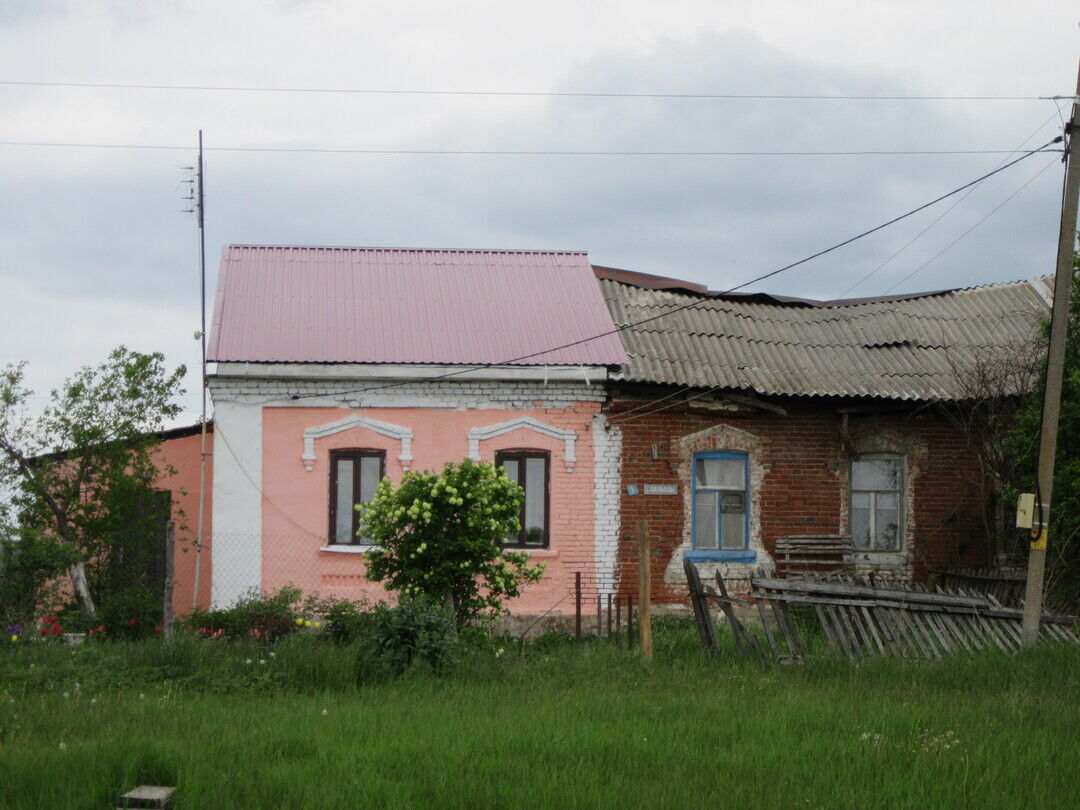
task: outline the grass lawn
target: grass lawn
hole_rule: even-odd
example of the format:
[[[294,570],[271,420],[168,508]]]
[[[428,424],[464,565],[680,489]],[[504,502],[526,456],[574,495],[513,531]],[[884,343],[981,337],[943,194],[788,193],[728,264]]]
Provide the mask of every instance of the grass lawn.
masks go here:
[[[1048,646],[1020,656],[965,657],[941,663],[876,660],[856,665],[825,658],[794,666],[707,659],[686,629],[658,635],[658,660],[646,667],[630,652],[602,643],[479,656],[442,676],[418,673],[387,683],[357,687],[352,681],[352,650],[290,638],[273,649],[184,638],[169,650],[160,643],[86,645],[75,650],[45,643],[0,650],[0,808],[108,808],[118,791],[143,783],[175,785],[179,808],[628,808],[1002,808],[1079,806],[1076,764],[1080,755],[1080,650]]]

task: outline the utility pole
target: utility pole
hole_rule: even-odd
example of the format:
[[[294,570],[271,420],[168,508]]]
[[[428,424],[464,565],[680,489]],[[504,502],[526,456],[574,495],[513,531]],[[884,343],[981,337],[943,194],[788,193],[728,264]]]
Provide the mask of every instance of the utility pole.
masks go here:
[[[1034,519],[1029,555],[1021,636],[1023,646],[1032,646],[1037,642],[1040,628],[1048,535],[1067,332],[1072,290],[1073,266],[1077,228],[1078,196],[1080,192],[1080,161],[1073,152],[1072,145],[1080,129],[1080,71],[1078,71],[1077,88],[1065,134],[1066,177],[1062,205],[1045,387],[1039,448]]]
[[[195,201],[199,239],[200,285],[200,330],[199,335],[201,350],[201,443],[197,530],[194,569],[193,607],[199,607],[199,597],[205,521],[207,450],[207,396],[206,331],[206,283],[204,194],[203,132],[199,129],[198,138],[198,155],[197,159]]]

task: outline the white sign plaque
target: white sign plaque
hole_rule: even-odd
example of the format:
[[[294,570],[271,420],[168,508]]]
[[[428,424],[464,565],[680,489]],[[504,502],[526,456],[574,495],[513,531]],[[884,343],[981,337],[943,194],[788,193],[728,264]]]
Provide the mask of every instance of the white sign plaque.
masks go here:
[[[644,487],[644,495],[677,495],[677,484],[646,484]]]

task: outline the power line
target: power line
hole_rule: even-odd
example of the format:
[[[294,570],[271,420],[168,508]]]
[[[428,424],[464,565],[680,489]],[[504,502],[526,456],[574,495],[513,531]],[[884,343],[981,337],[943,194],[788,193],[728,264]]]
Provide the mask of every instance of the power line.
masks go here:
[[[1036,154],[1046,154],[1049,146],[1063,141],[1063,136],[1058,136],[1037,149],[1028,151],[1019,157],[973,180],[907,212],[840,242],[787,265],[760,275],[722,292],[718,295],[729,294],[804,264],[888,227],[965,190],[1019,163]],[[709,299],[697,299],[679,307],[587,337],[503,361],[499,363],[474,365],[424,379],[423,382],[433,382],[477,370],[514,364],[565,349],[577,346],[645,324],[697,306]],[[417,381],[406,380],[334,393],[338,395],[364,393],[396,387]],[[295,400],[327,396],[323,393],[293,394],[290,399]]]
[[[433,96],[595,98],[624,98],[702,100],[819,101],[997,101],[1072,100],[1071,95],[1036,96],[1030,95],[937,95],[895,94],[885,95],[863,94],[778,94],[756,93],[703,93],[652,91],[558,91],[365,88],[289,87],[220,85],[192,85],[170,84],[0,80],[0,86],[45,87],[95,89],[121,89],[198,92],[232,92],[393,96]]]
[[[955,201],[900,248],[840,294],[838,298],[844,298],[861,285],[875,275],[935,226],[974,192],[974,186]],[[1055,112],[1024,139],[1012,153],[1018,152],[1056,116],[1060,118],[1060,107],[1055,102]]]
[[[980,225],[992,216],[1057,162],[1056,158],[1042,168],[994,208],[934,255],[903,278],[886,290],[884,294],[887,294],[906,282],[934,261],[969,234]]]
[[[323,147],[206,146],[205,152],[351,154],[401,156],[551,156],[555,157],[576,156],[592,157],[603,156],[628,157],[832,157],[897,156],[1010,155],[1015,153],[1015,149],[993,148],[938,150],[816,150],[790,151],[748,150],[653,151],[645,150],[543,150],[403,149],[350,147],[337,148]],[[0,146],[23,147],[192,151],[195,147],[187,145],[138,144],[27,141],[0,141]]]

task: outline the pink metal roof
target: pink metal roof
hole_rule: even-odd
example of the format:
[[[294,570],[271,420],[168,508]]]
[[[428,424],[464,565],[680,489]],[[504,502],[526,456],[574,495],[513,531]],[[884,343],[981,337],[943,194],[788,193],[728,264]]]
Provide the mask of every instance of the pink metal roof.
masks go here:
[[[214,362],[401,363],[496,364],[613,330],[614,326],[585,252],[572,252],[239,246],[223,248],[208,356]],[[521,365],[617,365],[627,360],[617,333],[517,362]]]

